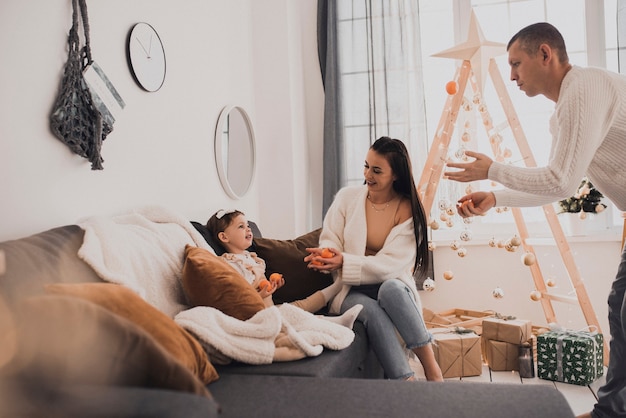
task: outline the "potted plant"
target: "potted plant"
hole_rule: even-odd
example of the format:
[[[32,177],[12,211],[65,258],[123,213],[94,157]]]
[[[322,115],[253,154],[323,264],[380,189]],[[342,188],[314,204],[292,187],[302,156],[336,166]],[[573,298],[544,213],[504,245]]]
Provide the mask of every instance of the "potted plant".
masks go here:
[[[576,194],[568,198],[558,202],[559,209],[558,214],[567,214],[566,222],[563,224],[566,234],[572,236],[582,236],[586,235],[586,226],[584,221],[587,217],[587,213],[601,213],[607,206],[600,201],[603,197],[602,193],[596,189],[588,179],[584,178],[581,183]]]
[[[585,177],[582,181],[575,195],[563,200],[559,201],[558,204],[560,211],[557,213],[578,213],[579,219],[584,219],[587,217],[587,213],[601,213],[607,206],[600,201],[604,196],[600,191],[596,189],[590,181]]]

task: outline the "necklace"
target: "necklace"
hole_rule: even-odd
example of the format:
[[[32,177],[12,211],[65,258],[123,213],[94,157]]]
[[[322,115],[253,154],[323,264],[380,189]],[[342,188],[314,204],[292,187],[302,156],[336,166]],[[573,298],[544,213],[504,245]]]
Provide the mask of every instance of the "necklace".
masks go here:
[[[377,208],[375,204],[371,201],[371,198],[369,194],[368,193],[367,197],[373,210],[376,212],[381,212],[385,211],[388,206],[389,208],[390,203],[393,199],[393,198],[386,202],[381,205],[383,205],[385,206],[381,209]]]

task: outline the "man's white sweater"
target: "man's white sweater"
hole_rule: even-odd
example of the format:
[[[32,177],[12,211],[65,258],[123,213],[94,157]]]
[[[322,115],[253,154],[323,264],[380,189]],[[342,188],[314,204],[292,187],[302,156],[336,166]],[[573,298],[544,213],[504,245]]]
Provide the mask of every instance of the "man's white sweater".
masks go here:
[[[557,201],[574,195],[582,179],[586,175],[595,187],[599,190],[621,210],[626,212],[626,76],[595,68],[583,68],[574,66],[565,76],[550,124],[550,130],[553,137],[549,162],[546,167],[520,167],[494,162],[489,169],[488,178],[504,185],[507,189],[494,191],[497,206],[522,207],[539,206]]]

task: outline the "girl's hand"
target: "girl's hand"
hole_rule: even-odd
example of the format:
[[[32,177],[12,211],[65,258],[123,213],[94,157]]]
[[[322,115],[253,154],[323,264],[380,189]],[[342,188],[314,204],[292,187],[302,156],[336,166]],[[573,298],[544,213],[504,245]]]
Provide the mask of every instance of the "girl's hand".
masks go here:
[[[256,285],[253,282],[253,285],[263,299],[265,299],[272,296],[272,295],[278,288],[277,282],[273,282],[265,278],[255,281]]]
[[[275,272],[270,275],[269,279],[270,283],[276,287],[275,291],[276,290],[283,286],[285,284],[285,280],[282,274]]]

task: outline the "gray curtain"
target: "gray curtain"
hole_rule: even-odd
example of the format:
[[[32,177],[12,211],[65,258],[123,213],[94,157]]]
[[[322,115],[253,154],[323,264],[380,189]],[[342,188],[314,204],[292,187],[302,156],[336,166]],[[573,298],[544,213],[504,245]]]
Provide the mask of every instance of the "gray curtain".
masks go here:
[[[339,75],[338,54],[336,4],[336,0],[318,0],[318,52],[325,94],[323,154],[323,194],[322,217],[325,215],[336,193],[345,183],[343,140],[342,136],[343,128],[343,122],[341,88],[341,79]]]
[[[626,0],[617,0],[617,59],[620,74],[626,74]]]
[[[412,0],[318,0],[318,49],[325,94],[324,147],[323,216],[331,204],[335,194],[343,186],[362,183],[363,160],[371,143],[381,136],[390,136],[404,141],[411,154],[415,175],[418,179],[427,154],[428,141],[426,130],[424,98],[422,80],[418,1]]]

